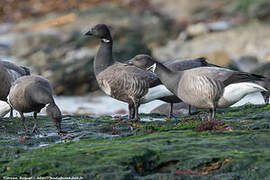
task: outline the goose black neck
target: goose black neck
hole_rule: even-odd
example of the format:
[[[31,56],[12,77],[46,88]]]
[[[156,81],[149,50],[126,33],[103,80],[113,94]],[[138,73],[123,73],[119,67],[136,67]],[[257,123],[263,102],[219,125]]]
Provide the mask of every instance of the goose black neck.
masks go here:
[[[182,72],[180,71],[174,72],[169,69],[164,65],[162,63],[156,62],[156,70],[153,72],[156,73],[163,84],[170,90],[174,93],[178,92],[177,91],[177,89],[178,83],[182,74]]]
[[[172,71],[166,67],[166,66],[159,62],[155,61],[156,65],[156,68],[154,72],[155,73],[160,76],[168,75],[172,73]]]
[[[112,49],[113,43],[111,38],[108,39],[107,38],[105,42],[102,38],[99,49],[94,61],[94,72],[96,76],[101,72],[111,65],[113,64],[112,53]]]

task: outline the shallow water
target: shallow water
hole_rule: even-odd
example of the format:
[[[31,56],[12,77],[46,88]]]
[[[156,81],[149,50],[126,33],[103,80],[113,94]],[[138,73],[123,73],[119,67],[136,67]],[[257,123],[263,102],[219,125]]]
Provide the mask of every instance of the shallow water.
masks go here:
[[[121,136],[132,134],[133,129],[132,125],[128,124],[120,128],[122,129],[115,128],[113,124],[118,124],[117,122],[123,120],[122,116],[128,111],[125,103],[118,101],[106,96],[85,96],[83,97],[56,97],[56,102],[64,113],[62,114],[71,114],[69,115],[64,115],[62,123],[62,129],[69,132],[65,136],[60,136],[56,133],[56,129],[53,123],[47,117],[40,115],[39,116],[38,124],[41,135],[33,135],[26,141],[21,142],[24,137],[24,131],[20,119],[18,118],[12,121],[7,118],[1,120],[0,125],[0,141],[2,145],[13,147],[35,148],[49,145],[55,143],[67,142],[71,140],[74,141],[87,138],[112,138],[120,135],[117,133],[121,131]],[[260,104],[264,103],[260,94],[254,94],[246,97],[233,106],[239,106],[248,103]],[[154,108],[162,103],[161,101],[156,101],[144,105],[140,108],[140,112],[149,113]],[[156,121],[163,122],[167,120],[165,117],[155,117],[141,116],[141,122],[149,122]],[[28,126],[30,131],[33,126],[33,118],[28,116],[26,120],[27,128]],[[93,121],[87,120],[88,116],[93,117]],[[103,115],[112,115],[114,118]],[[112,124],[107,120],[113,120]],[[18,112],[14,114],[18,116]],[[31,113],[27,114],[31,116]],[[69,116],[73,114],[73,117]],[[131,123],[130,121],[125,123]]]
[[[5,118],[0,121],[0,142],[1,146],[12,147],[22,147],[26,149],[30,149],[45,146],[56,143],[63,143],[71,141],[75,141],[88,138],[97,139],[109,139],[120,136],[126,136],[134,134],[134,129],[138,128],[134,122],[128,121],[124,118],[113,118],[110,116],[102,116],[98,118],[94,118],[87,116],[64,116],[61,125],[63,130],[68,134],[60,135],[59,136],[53,123],[50,119],[45,116],[38,116],[38,127],[41,134],[25,134],[20,118],[16,118],[13,120],[8,119],[10,118]],[[167,118],[157,117],[153,117],[143,116],[141,119],[142,122],[161,121],[165,121]],[[26,117],[25,123],[28,128],[28,131],[31,132],[33,125],[33,117]]]
[[[89,95],[81,96],[56,96],[55,99],[56,103],[59,107],[64,115],[89,115],[97,117],[99,116],[106,115],[114,116],[125,115],[127,114],[128,110],[127,104],[117,100],[105,95],[93,96]],[[253,104],[264,104],[264,101],[260,93],[255,93],[246,96],[240,101],[233,105],[233,107],[237,106],[241,106],[248,103]],[[149,113],[155,108],[164,103],[164,102],[157,100],[146,104],[142,104],[139,109],[139,113]],[[15,117],[19,117],[19,113],[15,111],[14,113]],[[45,115],[44,108],[39,115]],[[32,113],[28,113],[27,116],[32,115]],[[4,117],[8,117],[8,113],[7,115]]]
[[[57,104],[64,113],[65,114],[78,114],[76,115],[87,114],[96,116],[105,115],[113,115],[126,114],[128,109],[127,104],[123,102],[114,99],[108,96],[103,95],[99,96],[91,96],[91,93],[90,95],[84,96],[71,96],[69,97],[65,96],[61,96],[55,97],[55,100]],[[163,102],[157,100],[150,103],[141,105],[140,108],[140,113],[150,113],[150,111],[163,103]]]
[[[105,115],[113,115],[126,114],[128,110],[127,104],[104,95],[100,96],[91,96],[91,94],[87,96],[77,96],[69,97],[63,96],[55,97],[56,102],[64,113],[65,114],[75,114],[80,115],[87,114],[96,116]],[[233,105],[234,106],[239,106],[243,105],[247,103],[254,104],[264,104],[264,101],[260,93],[253,93],[255,94],[248,95],[240,101]],[[164,102],[158,100],[145,104],[141,105],[139,109],[140,113],[149,113],[155,108],[160,105],[164,103]]]

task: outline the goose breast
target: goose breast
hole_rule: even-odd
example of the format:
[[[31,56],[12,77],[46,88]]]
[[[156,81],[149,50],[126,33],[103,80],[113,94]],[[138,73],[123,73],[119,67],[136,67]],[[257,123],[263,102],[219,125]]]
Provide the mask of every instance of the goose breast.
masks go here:
[[[213,103],[218,100],[221,96],[223,92],[223,90],[222,85],[220,81],[213,80],[206,76],[198,76],[190,74],[184,74],[180,81],[179,80],[178,91],[178,96],[186,103],[195,106],[199,108],[209,108],[213,107]]]
[[[115,64],[109,67],[103,71],[97,76],[97,80],[100,87],[106,94],[114,98],[128,103],[132,103],[132,98],[139,99],[145,95],[148,91],[148,89],[150,86],[151,80],[155,79],[156,77],[150,73],[147,72],[136,67],[120,63],[115,63]]]
[[[13,108],[22,112],[30,112],[35,111],[39,112],[44,106],[54,100],[52,98],[53,91],[50,83],[46,79],[41,77],[42,76],[24,76],[19,78],[18,78],[11,87],[10,92],[8,98],[9,103],[11,104]]]

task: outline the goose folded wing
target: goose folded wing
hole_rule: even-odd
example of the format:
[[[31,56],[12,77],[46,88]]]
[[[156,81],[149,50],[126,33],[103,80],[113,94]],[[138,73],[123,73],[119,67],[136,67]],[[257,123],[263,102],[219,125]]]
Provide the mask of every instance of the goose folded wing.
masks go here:
[[[135,77],[140,79],[140,81],[146,81],[148,84],[149,88],[154,87],[158,85],[162,84],[160,80],[157,75],[149,71],[145,70],[143,70],[134,66],[126,66],[126,71],[132,79],[133,78]]]
[[[164,64],[166,67],[173,71],[181,71],[193,68],[202,67],[207,67],[211,66],[212,67],[220,67],[218,66],[208,63],[204,57],[200,57],[200,58],[185,60],[178,60],[166,62]]]
[[[254,74],[247,73],[243,72],[240,72],[232,71],[231,75],[223,81],[223,84],[226,86],[230,84],[245,82],[249,82],[264,81],[266,78],[262,76]]]

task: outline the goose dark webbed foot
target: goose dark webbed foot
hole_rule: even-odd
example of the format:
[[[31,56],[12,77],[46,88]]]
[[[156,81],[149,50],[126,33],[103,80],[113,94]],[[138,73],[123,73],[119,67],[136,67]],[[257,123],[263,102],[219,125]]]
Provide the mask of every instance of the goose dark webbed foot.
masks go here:
[[[216,119],[216,108],[214,105],[214,107],[210,109],[210,112],[209,121],[215,121]]]
[[[10,106],[11,107],[10,112],[10,114],[9,119],[12,120],[13,120],[13,108]]]
[[[173,103],[170,103],[170,108],[168,116],[169,120],[170,119],[176,116],[173,115]]]
[[[138,122],[140,121],[140,118],[139,117],[131,119],[131,121]]]
[[[25,136],[26,137],[30,137],[31,136],[31,132],[27,129],[25,129],[25,134],[24,132]]]
[[[174,113],[168,115],[168,119],[176,118],[178,117],[172,114]]]
[[[58,132],[59,135],[63,135],[68,134],[68,131],[64,131],[62,130]]]
[[[34,125],[32,132],[33,135],[34,133],[37,134],[41,134],[41,133],[36,125],[35,127]]]
[[[264,97],[265,105],[268,105],[269,103],[269,96],[265,96],[267,97]]]

